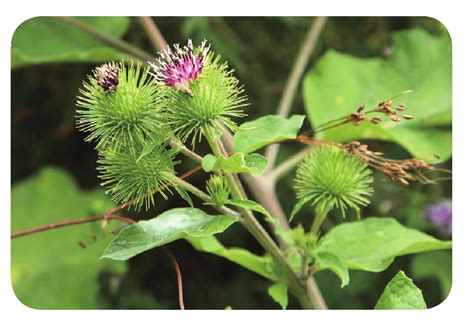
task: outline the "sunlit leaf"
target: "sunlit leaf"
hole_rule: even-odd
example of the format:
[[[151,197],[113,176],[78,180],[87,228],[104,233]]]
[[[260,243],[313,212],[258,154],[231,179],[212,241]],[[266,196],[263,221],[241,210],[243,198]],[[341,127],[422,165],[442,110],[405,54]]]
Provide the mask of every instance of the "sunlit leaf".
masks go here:
[[[216,158],[213,154],[207,154],[202,161],[202,166],[205,172],[215,171],[221,169],[227,172],[232,173],[248,173],[255,176],[258,176],[263,174],[268,164],[267,160],[262,156],[258,154],[254,153],[246,155],[240,152],[233,154],[229,157],[220,156]]]
[[[237,217],[233,216],[219,215],[210,215],[196,208],[176,208],[167,211],[152,219],[139,222],[124,229],[114,238],[104,252],[101,258],[108,258],[116,260],[125,260],[135,256],[143,252],[166,244],[179,239],[185,239],[188,237],[204,237],[222,232],[227,229],[230,225],[237,221]]]
[[[348,269],[357,269],[375,272],[379,272],[385,270],[393,261],[395,257],[410,254],[442,249],[449,249],[452,245],[450,241],[442,241],[416,230],[405,227],[392,218],[384,218],[370,217],[360,221],[344,223],[337,226],[332,229],[323,237],[319,246],[318,250],[330,252],[342,260]]]
[[[301,115],[294,115],[287,119],[281,117],[276,115],[268,115],[252,121],[242,124],[237,132],[235,133],[233,147],[236,152],[250,153],[273,142],[296,138],[303,123],[305,117]]]
[[[412,280],[406,276],[403,271],[399,271],[391,280],[384,290],[374,309],[391,310],[425,309],[427,308],[421,291],[414,285]]]

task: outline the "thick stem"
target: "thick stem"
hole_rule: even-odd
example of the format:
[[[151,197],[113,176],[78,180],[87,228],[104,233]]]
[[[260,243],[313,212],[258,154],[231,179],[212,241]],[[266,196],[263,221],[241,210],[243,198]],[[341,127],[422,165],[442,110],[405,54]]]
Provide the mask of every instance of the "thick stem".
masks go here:
[[[276,264],[278,265],[286,284],[299,301],[303,308],[308,309],[313,309],[315,308],[307,291],[305,285],[298,277],[289,265],[278,246],[264,229],[250,210],[240,207],[238,207],[243,219],[242,223],[246,228],[262,246],[273,259]],[[224,177],[227,179],[231,189],[231,193],[234,198],[243,199],[247,197],[241,184],[239,179],[234,175],[227,172],[223,172]],[[215,156],[226,154],[219,151],[223,146],[218,139],[217,141],[210,132],[205,132],[205,136]]]
[[[166,48],[167,44],[167,43],[163,36],[151,17],[145,16],[143,17],[138,17],[138,19],[140,23],[144,29],[153,45],[156,51],[160,51]]]
[[[311,54],[316,44],[323,27],[326,21],[327,17],[320,17],[315,18],[309,30],[297,56],[286,84],[276,113],[282,117],[287,117],[288,115],[301,79],[308,62]],[[266,157],[269,163],[269,169],[272,169],[275,163],[278,154],[279,144],[273,144],[268,147],[266,153]]]

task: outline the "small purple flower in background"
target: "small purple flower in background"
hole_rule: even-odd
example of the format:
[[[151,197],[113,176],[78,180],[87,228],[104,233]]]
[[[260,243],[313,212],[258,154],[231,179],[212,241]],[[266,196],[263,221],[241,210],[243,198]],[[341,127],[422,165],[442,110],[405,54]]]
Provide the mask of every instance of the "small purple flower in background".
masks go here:
[[[119,83],[119,72],[117,67],[113,64],[108,63],[100,66],[95,69],[93,73],[98,83],[103,89],[106,92],[110,92],[114,91]]]
[[[452,202],[448,200],[431,205],[428,206],[425,213],[425,217],[435,225],[439,229],[442,234],[447,235],[452,235]]]
[[[152,74],[160,84],[175,87],[179,90],[192,96],[192,92],[188,85],[191,80],[196,80],[201,73],[206,63],[210,47],[205,39],[195,53],[192,41],[189,38],[188,45],[180,49],[179,44],[174,44],[174,51],[171,50],[169,46],[164,50],[159,52],[159,56],[156,60],[157,64],[149,62],[154,71]]]

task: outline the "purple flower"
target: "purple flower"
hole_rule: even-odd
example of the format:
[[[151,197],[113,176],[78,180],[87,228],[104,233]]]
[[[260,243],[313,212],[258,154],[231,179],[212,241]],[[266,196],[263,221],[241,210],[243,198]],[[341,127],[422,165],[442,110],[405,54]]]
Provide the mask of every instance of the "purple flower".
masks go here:
[[[93,73],[98,83],[103,89],[106,92],[110,92],[114,91],[119,83],[119,72],[117,67],[113,64],[108,63],[100,66],[95,69]]]
[[[425,217],[430,221],[445,235],[451,235],[452,231],[452,205],[451,201],[447,200],[428,206],[425,213]]]
[[[200,47],[195,51],[191,40],[189,38],[187,46],[180,48],[178,44],[174,44],[174,51],[171,50],[169,46],[164,50],[159,53],[159,57],[156,59],[157,63],[149,62],[155,73],[151,73],[156,79],[159,84],[175,87],[179,90],[193,96],[192,92],[189,86],[189,82],[198,78],[207,62],[210,45],[207,45],[206,39],[202,42]]]

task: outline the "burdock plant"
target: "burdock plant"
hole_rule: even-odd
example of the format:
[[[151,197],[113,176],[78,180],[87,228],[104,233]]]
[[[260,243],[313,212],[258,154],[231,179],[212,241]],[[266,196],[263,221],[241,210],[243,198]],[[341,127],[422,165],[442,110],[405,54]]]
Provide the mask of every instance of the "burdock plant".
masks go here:
[[[103,257],[121,260],[178,239],[185,239],[198,249],[227,258],[271,280],[274,284],[268,293],[284,307],[288,299],[286,291],[291,291],[303,308],[324,308],[324,302],[312,278],[313,273],[329,268],[340,277],[344,286],[349,282],[348,269],[355,265],[338,249],[330,246],[336,242],[322,238],[320,227],[329,212],[345,217],[347,209],[354,209],[359,217],[361,208],[369,204],[369,197],[373,194],[371,168],[378,169],[390,178],[404,184],[425,178],[421,172],[433,168],[421,160],[389,160],[369,150],[366,145],[355,142],[344,144],[323,141],[310,137],[308,133],[296,135],[303,119],[287,119],[271,116],[259,119],[243,127],[238,126],[238,118],[245,116],[243,109],[248,104],[242,86],[227,63],[211,50],[210,44],[204,41],[196,48],[190,39],[185,46],[176,45],[163,49],[149,67],[143,68],[140,64],[108,63],[97,67],[87,79],[78,98],[77,127],[88,134],[85,139],[97,143],[99,176],[108,193],[123,209],[129,207],[150,209],[155,203],[154,194],[159,193],[166,199],[173,189],[192,205],[188,193],[193,194],[211,209],[218,210],[220,215],[210,215],[196,208],[182,208],[170,210],[153,219],[129,226],[120,232],[105,251]],[[261,176],[267,166],[267,159],[254,151],[281,139],[301,140],[313,147],[298,165],[294,182],[297,200],[292,217],[306,204],[314,208],[314,217],[311,229],[307,231],[301,226],[284,230],[286,220],[275,218],[274,211],[250,198],[240,180],[244,174],[249,187],[263,197],[267,195],[264,191],[259,193],[267,175]],[[242,249],[228,250],[213,237],[237,221],[243,225],[265,250],[266,256],[259,257]],[[404,104],[398,104],[394,110],[391,99],[383,102],[375,109],[365,112],[363,106],[353,113],[314,128],[315,133],[345,124],[360,125],[370,115],[379,115],[397,123],[401,122],[397,112],[407,109]],[[175,173],[179,151],[201,165],[193,173],[201,169],[210,174],[204,191],[184,180],[191,172],[178,177]],[[279,245],[272,238],[255,215],[261,213],[281,237]],[[186,144],[194,145],[205,140],[211,152],[202,156],[187,148]],[[377,124],[383,120],[377,116],[366,122]]]

